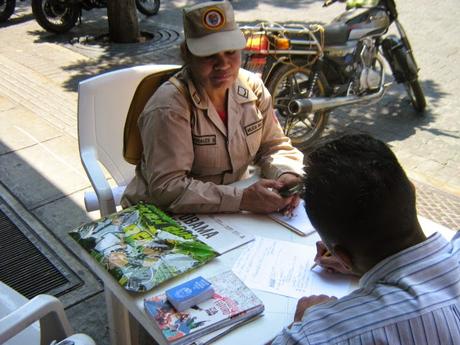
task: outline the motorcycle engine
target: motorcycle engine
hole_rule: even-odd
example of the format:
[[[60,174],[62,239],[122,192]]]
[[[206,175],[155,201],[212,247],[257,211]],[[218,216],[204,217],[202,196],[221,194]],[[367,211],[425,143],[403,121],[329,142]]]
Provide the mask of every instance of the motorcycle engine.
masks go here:
[[[366,67],[362,69],[360,76],[360,80],[359,84],[360,84],[361,91],[378,89],[380,84],[380,73],[374,69],[372,68]]]
[[[362,49],[360,53],[360,62],[356,68],[355,83],[359,85],[359,94],[370,90],[375,90],[379,88],[381,79],[380,66],[376,62],[377,48],[376,48],[373,40],[369,39],[365,39],[362,43]]]

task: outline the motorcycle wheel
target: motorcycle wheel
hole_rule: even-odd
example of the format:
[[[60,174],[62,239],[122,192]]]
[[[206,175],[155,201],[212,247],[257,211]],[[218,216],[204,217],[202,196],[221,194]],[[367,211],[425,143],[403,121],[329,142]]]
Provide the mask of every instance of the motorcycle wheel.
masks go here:
[[[417,77],[415,80],[409,81],[405,83],[406,90],[408,94],[411,101],[412,105],[417,112],[421,113],[425,110],[426,106],[426,101],[423,90]],[[398,23],[398,31],[399,29],[402,44],[406,50],[410,55],[410,57],[415,65],[415,68],[417,68],[411,45],[402,24]]]
[[[0,0],[0,22],[4,22],[9,19],[9,18],[14,12],[15,8],[16,0]]]
[[[50,32],[59,33],[65,33],[75,26],[80,13],[80,6],[69,1],[47,0],[32,0],[32,10],[36,20],[41,27]]]
[[[415,79],[415,80],[408,82],[405,83],[406,90],[408,94],[411,101],[412,105],[417,112],[421,113],[425,110],[426,106],[426,100],[422,88],[418,79]]]
[[[281,64],[273,73],[269,78],[266,84],[268,89],[272,96],[275,112],[285,135],[291,139],[293,145],[301,149],[305,149],[320,137],[328,121],[328,112],[324,111],[320,111],[313,113],[306,113],[294,115],[288,110],[288,105],[291,100],[299,98],[306,98],[308,79],[311,72],[307,67],[298,66],[293,64]],[[312,96],[325,96],[325,80],[323,74],[317,79]]]
[[[136,6],[139,11],[143,14],[147,16],[151,16],[157,14],[159,10],[160,4],[160,0],[136,0]]]

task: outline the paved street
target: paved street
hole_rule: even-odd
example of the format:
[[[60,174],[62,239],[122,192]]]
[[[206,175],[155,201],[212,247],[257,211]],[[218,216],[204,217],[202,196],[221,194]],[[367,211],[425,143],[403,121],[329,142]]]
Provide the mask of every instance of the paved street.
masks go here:
[[[178,45],[181,41],[181,7],[194,2],[175,0],[162,3],[159,14],[151,18],[140,17],[142,30],[154,33],[154,40],[143,44],[119,45],[104,43],[100,37],[108,31],[104,9],[83,13],[82,24],[67,34],[58,36],[47,33],[35,22],[31,13],[29,1],[18,2],[16,14],[0,27],[0,203],[17,213],[25,224],[51,243],[59,256],[81,279],[83,285],[62,297],[75,329],[92,335],[102,345],[109,344],[105,318],[105,307],[101,285],[88,269],[82,266],[72,249],[74,245],[67,232],[81,223],[98,217],[97,213],[87,214],[84,209],[83,193],[91,187],[79,159],[77,137],[77,88],[78,82],[99,73],[124,66],[151,63],[180,63],[178,56]],[[460,89],[460,28],[457,23],[460,4],[459,0],[407,0],[398,2],[400,18],[410,38],[420,69],[420,77],[428,102],[428,111],[422,116],[417,115],[409,104],[403,88],[397,85],[390,90],[381,102],[367,107],[339,109],[331,114],[327,132],[362,131],[370,133],[390,144],[419,191],[421,209],[427,217],[453,228],[460,228]],[[249,23],[260,20],[273,20],[285,22],[327,22],[340,12],[344,5],[338,4],[326,9],[321,7],[321,1],[309,0],[233,0],[238,22]]]

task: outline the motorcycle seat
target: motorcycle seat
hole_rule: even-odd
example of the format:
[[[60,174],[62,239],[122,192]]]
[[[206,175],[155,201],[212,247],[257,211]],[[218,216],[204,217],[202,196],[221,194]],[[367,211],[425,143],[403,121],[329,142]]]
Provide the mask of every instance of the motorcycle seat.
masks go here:
[[[333,23],[324,26],[324,46],[330,46],[343,44],[348,41],[351,30],[350,26],[344,23]],[[316,31],[316,36],[319,40],[320,36],[320,33]]]

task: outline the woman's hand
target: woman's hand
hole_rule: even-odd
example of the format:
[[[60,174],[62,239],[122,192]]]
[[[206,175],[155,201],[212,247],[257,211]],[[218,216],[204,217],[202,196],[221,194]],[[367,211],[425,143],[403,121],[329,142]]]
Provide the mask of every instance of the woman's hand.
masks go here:
[[[317,253],[314,259],[314,262],[325,269],[329,272],[336,272],[344,274],[350,274],[352,273],[349,267],[345,266],[338,258],[331,254],[325,245],[322,241],[316,242]]]
[[[302,178],[297,175],[290,173],[284,173],[276,180],[282,184],[282,188],[288,188],[298,184],[302,182]],[[291,201],[290,201],[285,208],[281,209],[281,212],[286,216],[290,216],[295,208],[299,205],[300,201],[300,198],[298,194],[293,194],[295,195],[291,196]]]
[[[280,181],[263,179],[243,190],[243,195],[240,206],[240,209],[256,213],[269,213],[285,209],[292,201],[293,197],[287,197],[283,198],[277,191],[284,186]]]
[[[302,182],[302,178],[297,175],[292,173],[284,173],[278,177],[277,181],[281,183],[282,185],[282,187],[291,187]]]

